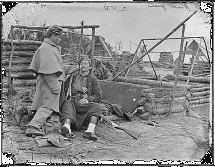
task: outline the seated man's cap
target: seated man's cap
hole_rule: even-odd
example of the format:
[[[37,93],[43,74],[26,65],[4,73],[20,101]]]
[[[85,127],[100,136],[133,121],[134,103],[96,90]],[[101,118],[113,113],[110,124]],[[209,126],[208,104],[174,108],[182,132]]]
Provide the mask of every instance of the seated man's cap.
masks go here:
[[[56,35],[61,35],[61,34],[63,30],[63,28],[57,25],[53,25],[48,28],[47,33],[48,33]]]

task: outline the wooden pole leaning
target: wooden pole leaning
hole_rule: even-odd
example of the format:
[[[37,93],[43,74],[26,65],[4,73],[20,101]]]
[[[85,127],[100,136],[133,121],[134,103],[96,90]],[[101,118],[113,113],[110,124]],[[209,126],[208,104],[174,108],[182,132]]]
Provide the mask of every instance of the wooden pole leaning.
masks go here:
[[[139,58],[128,66],[113,78],[111,79],[114,80],[124,72],[130,67],[141,59],[147,54],[150,52],[156,47],[160,44],[172,34],[178,29],[188,20],[198,11],[196,11],[194,12],[183,21],[175,28],[169,33],[161,40],[157,43],[145,53]]]

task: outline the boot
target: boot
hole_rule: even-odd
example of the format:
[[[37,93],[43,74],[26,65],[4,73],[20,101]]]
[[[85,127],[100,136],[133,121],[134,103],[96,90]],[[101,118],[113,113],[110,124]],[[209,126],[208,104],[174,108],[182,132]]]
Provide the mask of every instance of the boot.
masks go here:
[[[97,140],[97,136],[92,132],[84,132],[83,135],[84,138],[88,138],[88,139],[96,141]]]
[[[31,106],[27,106],[28,116],[28,121],[30,122],[33,118],[36,112],[36,110],[31,110]]]
[[[27,108],[23,107],[24,106],[20,106],[18,107],[17,107],[14,114],[14,118],[18,126],[19,126],[22,119],[24,115],[28,115],[28,113]]]
[[[67,119],[67,118],[62,122],[64,122],[62,127],[61,128],[61,133],[64,137],[71,138],[75,138],[75,136],[71,131],[71,127],[70,129],[71,123],[70,119]]]
[[[38,129],[32,126],[30,126],[26,129],[25,134],[26,136],[35,138],[37,136],[44,136],[44,133]]]

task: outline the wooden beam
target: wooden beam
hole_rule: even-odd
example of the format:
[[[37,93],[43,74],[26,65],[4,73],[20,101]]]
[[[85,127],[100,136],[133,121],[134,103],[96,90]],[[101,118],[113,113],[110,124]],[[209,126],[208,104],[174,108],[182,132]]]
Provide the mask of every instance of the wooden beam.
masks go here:
[[[82,26],[61,26],[62,28],[73,29],[89,28],[98,28],[101,26],[97,25],[86,25]],[[34,26],[36,27],[25,26],[16,25],[12,26],[15,28],[30,29],[34,29],[39,30],[43,29],[47,29],[51,26],[38,27]]]

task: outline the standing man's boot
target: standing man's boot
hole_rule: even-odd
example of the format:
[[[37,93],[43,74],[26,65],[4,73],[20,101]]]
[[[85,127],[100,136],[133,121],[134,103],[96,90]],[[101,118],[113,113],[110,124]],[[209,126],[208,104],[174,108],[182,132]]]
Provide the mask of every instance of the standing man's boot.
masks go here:
[[[15,109],[14,118],[18,126],[19,126],[22,119],[24,115],[28,115],[28,111],[27,108],[23,107],[24,106],[20,106]]]

